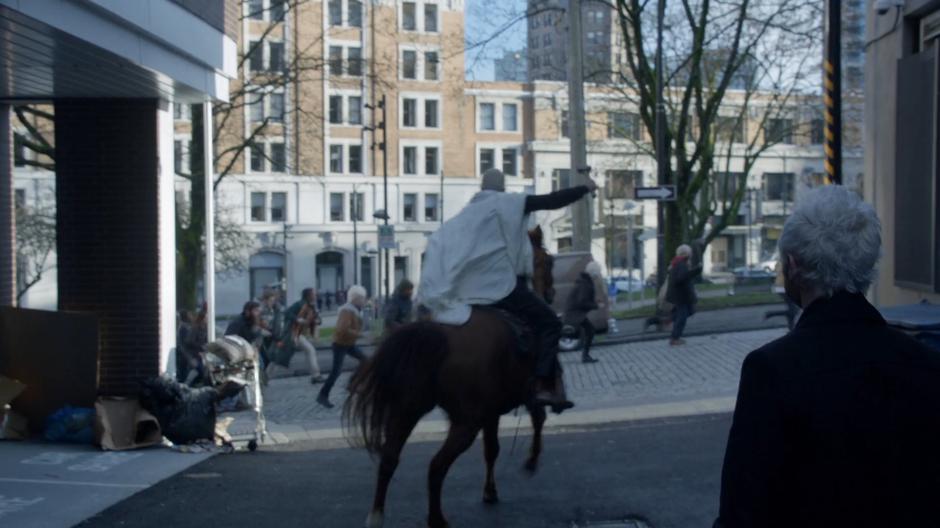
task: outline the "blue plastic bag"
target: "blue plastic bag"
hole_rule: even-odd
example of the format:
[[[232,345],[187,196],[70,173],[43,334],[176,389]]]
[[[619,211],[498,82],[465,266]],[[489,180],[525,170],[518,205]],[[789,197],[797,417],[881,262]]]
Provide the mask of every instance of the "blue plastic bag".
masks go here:
[[[94,443],[95,437],[94,429],[95,413],[94,409],[88,408],[74,408],[69,405],[58,410],[46,419],[44,434],[46,440],[54,442],[62,442],[90,444]]]

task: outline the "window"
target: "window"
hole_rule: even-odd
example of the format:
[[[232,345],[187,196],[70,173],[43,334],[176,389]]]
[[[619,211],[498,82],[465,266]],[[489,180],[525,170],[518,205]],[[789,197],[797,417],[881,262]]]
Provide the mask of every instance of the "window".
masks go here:
[[[14,133],[14,166],[21,167],[25,166],[27,157],[26,155],[25,138],[21,133]]]
[[[278,72],[285,70],[284,51],[284,44],[281,42],[269,42],[269,71]]]
[[[404,50],[402,54],[402,77],[406,79],[417,79],[417,52],[413,50]]]
[[[417,127],[417,99],[407,98],[403,99],[402,112],[402,127]]]
[[[250,212],[252,221],[262,222],[266,221],[266,193],[260,192],[252,192],[250,196],[251,202],[251,208]]]
[[[438,32],[438,6],[432,3],[424,4],[424,30],[427,32]]]
[[[640,130],[639,115],[634,113],[614,112],[608,113],[608,129],[607,134],[609,138],[640,140]]]
[[[329,12],[329,20],[331,26],[342,26],[342,0],[329,0],[329,4],[328,8]]]
[[[417,195],[412,193],[407,193],[403,195],[403,220],[411,222],[417,221],[417,216],[416,212],[417,204]]]
[[[330,172],[335,173],[343,173],[343,145],[330,145]]]
[[[416,14],[416,6],[415,2],[402,2],[402,29],[406,31],[414,31],[417,29]]]
[[[270,143],[271,155],[271,172],[286,172],[286,152],[284,143]]]
[[[740,117],[718,116],[715,120],[714,128],[717,141],[727,143],[729,142],[740,143],[744,141],[744,122]]]
[[[250,146],[250,164],[252,172],[263,172],[265,169],[265,157],[264,146],[261,144],[255,144]]]
[[[424,101],[425,105],[424,123],[426,128],[436,128],[439,126],[438,109],[438,100],[429,99]]]
[[[331,95],[329,98],[329,122],[332,124],[341,124],[343,121],[343,97],[340,95]]]
[[[635,195],[635,188],[642,186],[643,181],[643,172],[634,170],[612,170],[607,172],[607,186],[606,193],[608,199],[626,199],[633,200]]]
[[[271,195],[271,199],[270,222],[283,222],[286,220],[287,202],[287,193],[283,192],[273,192]]]
[[[280,93],[269,94],[270,116],[272,121],[282,123],[284,119],[284,94]]]
[[[495,150],[491,148],[485,149],[480,149],[479,156],[480,172],[481,174],[489,169],[494,168],[495,164]]]
[[[554,169],[552,173],[552,192],[570,187],[570,169]]]
[[[342,47],[338,46],[330,46],[329,51],[329,68],[330,74],[338,76],[343,74],[343,68]]]
[[[181,140],[174,140],[174,172],[178,174],[183,173],[183,149]],[[14,164],[16,166],[22,166],[22,162],[20,150],[18,147],[15,152],[16,152]],[[19,138],[17,133],[15,139]]]
[[[256,95],[249,106],[249,118],[250,122],[255,123],[262,122],[264,119],[264,100],[263,95]]]
[[[491,131],[495,129],[495,105],[492,103],[480,103],[480,122],[479,126],[481,130]]]
[[[775,143],[792,144],[792,120],[788,119],[768,119],[764,127],[764,135],[766,143]]]
[[[515,131],[518,129],[517,120],[517,105],[513,103],[506,103],[502,105],[502,125],[504,131]]]
[[[403,173],[405,174],[412,175],[417,174],[417,147],[411,146],[403,147]]]
[[[174,111],[174,120],[185,120],[187,121],[191,119],[191,109],[189,105],[180,103],[174,103],[173,107]]]
[[[360,47],[350,47],[347,50],[348,61],[347,59],[347,74],[350,76],[362,76],[362,52]]]
[[[358,125],[362,124],[362,98],[359,96],[350,96],[348,99],[348,124]]]
[[[263,0],[248,0],[248,18],[256,20],[263,20],[264,14]]]
[[[547,33],[543,35],[543,47],[550,47],[552,42],[551,35]]]
[[[434,193],[425,194],[425,211],[424,215],[425,221],[439,221],[439,195]]]
[[[286,12],[284,0],[270,0],[270,8],[269,12],[271,20],[276,22],[283,20]]]
[[[567,110],[561,111],[561,118],[560,127],[561,135],[564,139],[569,137],[569,115]]]
[[[362,27],[362,2],[359,0],[349,0],[347,5],[348,11],[348,25],[354,27]]]
[[[332,221],[339,222],[344,221],[345,217],[344,204],[344,195],[341,193],[330,193],[330,220]]]
[[[350,196],[350,215],[352,220],[359,222],[364,221],[364,193],[352,193]]]
[[[505,175],[510,176],[517,176],[517,153],[516,149],[503,148],[502,153],[502,170]]]
[[[424,53],[425,63],[425,80],[438,80],[438,52],[429,51]]]
[[[362,145],[350,145],[348,151],[348,157],[349,173],[362,173]]]
[[[731,200],[734,196],[738,189],[739,183],[744,179],[744,174],[737,172],[720,172],[715,174],[715,196],[723,202]]]
[[[763,179],[765,198],[770,201],[793,201],[794,173],[765,173]]]
[[[26,204],[26,193],[25,189],[15,189],[14,196],[14,208],[23,208]]]
[[[810,139],[811,143],[815,145],[822,144],[825,142],[825,124],[823,119],[813,119],[811,122]]]
[[[425,147],[425,175],[435,175],[439,173],[438,168],[439,164],[438,159],[438,147]]]
[[[249,57],[249,70],[253,72],[258,72],[263,70],[263,48],[259,41],[249,41],[248,55]]]

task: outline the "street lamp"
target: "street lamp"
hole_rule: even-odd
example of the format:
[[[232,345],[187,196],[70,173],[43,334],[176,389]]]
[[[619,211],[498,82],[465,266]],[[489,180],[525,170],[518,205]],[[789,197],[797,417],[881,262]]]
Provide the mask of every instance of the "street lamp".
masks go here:
[[[627,226],[625,252],[627,269],[628,285],[627,297],[628,303],[628,308],[632,308],[632,290],[633,266],[631,250],[632,243],[633,215],[632,211],[638,207],[635,201],[627,200],[624,204],[623,209],[626,214]],[[642,293],[642,270],[640,281]]]
[[[382,286],[384,283],[384,289],[385,297],[388,298],[388,277],[389,257],[388,249],[383,249],[381,246],[381,237],[378,237],[377,243],[378,249],[384,253],[385,264],[383,269],[381,254],[378,259],[379,282],[379,291],[381,291]],[[378,220],[382,220],[384,225],[387,225],[390,218],[385,209],[379,209],[374,212],[373,217]],[[383,270],[385,274],[383,276]]]

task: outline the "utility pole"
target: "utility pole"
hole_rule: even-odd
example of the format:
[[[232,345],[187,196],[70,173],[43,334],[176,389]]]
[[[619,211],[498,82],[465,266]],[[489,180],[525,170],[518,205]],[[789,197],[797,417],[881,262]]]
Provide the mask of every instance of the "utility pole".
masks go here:
[[[358,233],[359,197],[357,190],[358,186],[354,185],[352,196],[351,210],[353,225],[353,258],[354,284],[359,285],[359,268],[358,245]]]
[[[824,145],[825,159],[824,166],[830,184],[842,184],[842,164],[841,67],[841,0],[827,0],[826,16],[827,20],[827,29],[824,65],[825,143]]]
[[[657,31],[656,35],[657,45],[655,59],[656,81],[656,97],[655,144],[657,164],[657,185],[667,185],[666,170],[669,162],[668,147],[666,143],[666,133],[663,70],[663,32],[665,5],[665,0],[657,0]],[[665,281],[666,269],[665,241],[665,202],[657,201],[657,285],[661,286]]]
[[[373,132],[373,140],[371,148],[375,151],[376,147],[383,152],[383,184],[384,206],[381,216],[377,213],[372,216],[382,219],[385,226],[389,224],[388,199],[388,162],[387,139],[387,105],[386,96],[384,93],[376,105],[365,105],[368,109],[373,110],[380,109],[382,113],[381,121],[378,125],[363,128]],[[378,249],[384,252],[385,267],[382,266],[382,255],[379,256],[379,273],[380,281],[384,282],[384,295],[386,300],[389,296],[389,281],[388,277],[389,267],[389,252],[388,248],[380,248]],[[374,132],[379,129],[382,131],[382,142],[376,144]]]
[[[569,36],[568,81],[569,87],[569,126],[572,185],[584,185],[590,172],[586,159],[586,148],[583,85],[583,63],[581,9],[581,0],[569,0],[568,8]],[[591,251],[591,216],[589,199],[572,203],[572,245],[574,251]]]

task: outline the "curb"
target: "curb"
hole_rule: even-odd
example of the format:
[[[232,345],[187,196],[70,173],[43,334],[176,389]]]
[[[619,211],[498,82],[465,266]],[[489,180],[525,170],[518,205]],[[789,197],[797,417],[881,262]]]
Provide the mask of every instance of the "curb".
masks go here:
[[[582,430],[600,426],[654,420],[731,413],[734,409],[736,397],[729,396],[676,402],[637,405],[579,411],[569,411],[559,415],[549,415],[543,430],[545,434],[557,434]],[[300,442],[316,442],[312,449],[331,449],[348,445],[343,428],[328,428],[308,430],[300,426],[279,426],[269,423],[269,440],[265,445],[282,445]],[[409,443],[438,439],[446,435],[449,425],[446,420],[421,420],[409,439]],[[500,423],[499,434],[504,437],[519,434],[531,434],[531,426],[522,411],[517,419],[514,415],[504,415]]]

